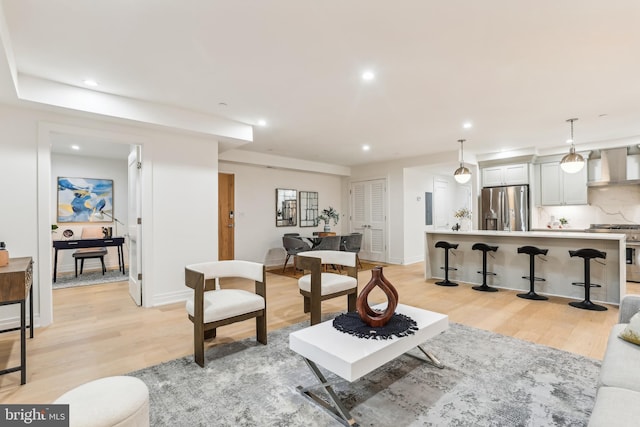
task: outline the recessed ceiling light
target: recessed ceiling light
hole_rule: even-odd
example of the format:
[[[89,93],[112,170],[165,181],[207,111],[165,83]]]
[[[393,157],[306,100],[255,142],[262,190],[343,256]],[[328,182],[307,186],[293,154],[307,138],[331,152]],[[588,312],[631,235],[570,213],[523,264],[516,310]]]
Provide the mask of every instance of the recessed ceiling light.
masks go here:
[[[71,149],[76,150],[80,150],[80,147],[77,145],[73,145],[72,144]]]
[[[258,120],[258,125],[262,126],[266,126],[267,124],[266,120],[262,119]]]
[[[89,79],[85,79],[84,82],[85,85],[92,87],[97,87],[98,85],[98,84],[95,80]]]
[[[465,129],[469,129],[473,127],[471,126],[473,126],[471,122],[466,122],[463,124],[463,128]]]
[[[369,151],[371,149],[370,145],[366,145],[366,144],[362,146],[362,150],[365,151]]]
[[[375,74],[371,71],[365,71],[362,75],[362,79],[366,81],[370,81],[374,79],[375,78]]]

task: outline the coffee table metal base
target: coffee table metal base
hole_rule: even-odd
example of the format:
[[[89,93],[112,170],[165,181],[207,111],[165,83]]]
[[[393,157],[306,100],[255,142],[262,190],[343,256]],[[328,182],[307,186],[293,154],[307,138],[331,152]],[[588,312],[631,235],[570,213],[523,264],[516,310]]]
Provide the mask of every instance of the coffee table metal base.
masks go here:
[[[332,387],[336,383],[328,381],[324,375],[313,361],[303,357],[303,358],[312,372],[319,381],[320,384],[306,387],[298,386],[297,390],[305,397],[318,405],[327,412],[335,419],[346,426],[359,426],[356,422],[335,392]],[[424,354],[425,358],[409,353],[406,354],[441,369],[445,367],[434,355],[426,350],[420,344],[416,347]],[[312,391],[319,388],[324,389],[325,393],[328,398],[328,402],[317,394]]]

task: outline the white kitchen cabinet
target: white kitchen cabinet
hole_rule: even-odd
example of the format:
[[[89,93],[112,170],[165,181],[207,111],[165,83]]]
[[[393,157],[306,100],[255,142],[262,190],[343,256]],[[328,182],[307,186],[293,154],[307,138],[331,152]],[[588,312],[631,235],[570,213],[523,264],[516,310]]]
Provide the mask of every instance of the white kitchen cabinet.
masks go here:
[[[504,165],[482,168],[482,186],[485,187],[512,185],[520,185],[529,183],[529,171],[528,164],[524,163],[525,164],[518,164]]]
[[[560,162],[552,162],[540,164],[540,197],[541,205],[553,206],[554,205],[587,205],[587,167],[574,174],[565,173],[560,167]]]

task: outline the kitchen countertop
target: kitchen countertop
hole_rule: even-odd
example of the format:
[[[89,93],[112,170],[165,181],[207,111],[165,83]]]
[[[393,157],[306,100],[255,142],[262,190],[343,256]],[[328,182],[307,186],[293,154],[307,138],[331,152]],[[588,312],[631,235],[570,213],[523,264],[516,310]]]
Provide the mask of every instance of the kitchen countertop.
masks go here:
[[[583,299],[585,290],[582,286],[573,286],[572,282],[582,282],[584,278],[584,260],[571,257],[569,251],[581,248],[593,248],[606,253],[606,259],[601,262],[592,262],[591,269],[592,282],[602,286],[590,289],[592,301],[617,304],[626,293],[626,235],[621,233],[602,233],[579,231],[569,231],[559,232],[555,230],[537,231],[507,231],[485,230],[455,231],[449,230],[425,230],[425,279],[442,278],[445,252],[435,246],[436,241],[443,240],[458,244],[449,260],[451,280],[471,284],[479,284],[483,277],[478,273],[482,260],[482,255],[471,247],[476,243],[481,242],[500,247],[496,252],[492,252],[489,260],[490,268],[496,275],[490,277],[490,287],[527,291],[530,283],[521,277],[530,271],[530,258],[517,252],[519,247],[528,245],[541,247],[549,250],[542,263],[538,259],[535,276],[547,279],[543,282],[536,282],[536,292],[550,296],[559,296],[572,299]]]
[[[530,230],[533,231],[544,231],[563,232],[587,232],[586,229],[572,228],[550,228],[544,227],[546,228],[534,228]]]
[[[571,231],[557,232],[560,230],[530,231],[507,231],[485,230],[455,231],[449,230],[427,230],[426,234],[439,234],[462,235],[490,236],[503,237],[536,237],[559,238],[588,239],[586,240],[619,240],[624,241],[627,235],[620,233],[595,233],[576,230]]]

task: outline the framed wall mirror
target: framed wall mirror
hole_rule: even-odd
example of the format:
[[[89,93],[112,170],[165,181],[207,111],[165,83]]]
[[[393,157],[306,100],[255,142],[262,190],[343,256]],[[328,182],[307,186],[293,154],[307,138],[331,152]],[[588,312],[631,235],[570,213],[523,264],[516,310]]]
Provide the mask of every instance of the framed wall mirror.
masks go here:
[[[318,192],[300,191],[299,194],[299,199],[300,227],[315,227],[319,224],[317,220],[318,214]]]
[[[293,189],[276,189],[276,227],[297,226],[297,190]]]

